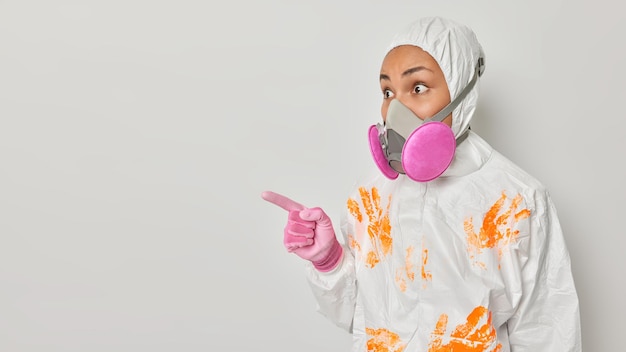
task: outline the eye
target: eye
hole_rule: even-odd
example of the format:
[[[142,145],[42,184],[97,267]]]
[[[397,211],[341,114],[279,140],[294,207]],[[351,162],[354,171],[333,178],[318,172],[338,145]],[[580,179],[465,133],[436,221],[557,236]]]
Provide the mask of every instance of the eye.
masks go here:
[[[384,99],[387,99],[393,97],[394,93],[389,89],[385,89],[384,91],[383,89],[383,93]]]
[[[420,94],[425,93],[429,88],[423,84],[416,84],[413,90],[415,92],[413,93]]]

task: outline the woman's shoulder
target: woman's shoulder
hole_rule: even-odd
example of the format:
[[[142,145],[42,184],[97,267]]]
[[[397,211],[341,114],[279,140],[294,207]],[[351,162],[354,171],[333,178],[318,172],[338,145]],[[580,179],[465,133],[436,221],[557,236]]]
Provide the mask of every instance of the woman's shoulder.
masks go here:
[[[545,192],[546,188],[540,180],[525,170],[516,163],[496,150],[494,150],[492,157],[486,171],[492,172],[503,179],[518,185],[521,187],[531,189],[540,192]]]

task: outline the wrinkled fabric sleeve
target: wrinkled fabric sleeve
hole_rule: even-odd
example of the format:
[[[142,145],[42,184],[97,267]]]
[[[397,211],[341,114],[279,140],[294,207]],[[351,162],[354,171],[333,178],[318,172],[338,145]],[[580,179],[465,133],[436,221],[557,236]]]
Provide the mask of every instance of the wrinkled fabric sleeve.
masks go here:
[[[514,315],[507,322],[511,352],[578,352],[582,350],[578,299],[571,270],[570,258],[553,203],[548,193],[544,190],[535,195],[535,213],[532,217],[528,248],[528,259],[522,266],[522,297]]]
[[[355,259],[353,251],[347,244],[348,233],[351,233],[352,223],[348,218],[347,212],[343,212],[341,222],[341,232],[343,235],[343,257],[341,262],[336,268],[329,272],[320,272],[315,269],[312,264],[306,262],[306,270],[308,281],[317,302],[317,310],[328,319],[341,328],[352,333],[352,326],[355,309],[357,292],[357,285],[355,269]]]

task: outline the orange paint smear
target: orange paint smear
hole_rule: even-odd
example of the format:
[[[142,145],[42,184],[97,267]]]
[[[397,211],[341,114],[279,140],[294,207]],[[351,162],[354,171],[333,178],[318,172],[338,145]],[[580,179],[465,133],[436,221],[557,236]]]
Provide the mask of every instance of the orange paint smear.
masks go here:
[[[404,273],[402,269],[397,269],[396,272],[395,280],[396,284],[400,290],[402,292],[406,292],[407,288],[407,283],[405,278]]]
[[[415,273],[413,270],[413,263],[411,259],[411,257],[413,250],[413,246],[409,246],[406,250],[405,263],[405,267],[408,279],[412,281],[413,281],[415,277]]]
[[[502,350],[502,345],[498,343],[494,348],[493,346],[496,341],[496,331],[492,324],[492,315],[484,306],[478,306],[468,315],[465,323],[459,324],[451,334],[448,343],[444,344],[443,339],[446,333],[448,320],[448,316],[442,313],[432,334],[428,352],[498,352]]]
[[[391,201],[391,195],[386,209],[381,208],[381,202],[380,195],[377,188],[373,187],[370,192],[364,187],[360,187],[359,192],[364,211],[368,220],[367,232],[372,246],[370,251],[363,256],[367,267],[373,268],[380,262],[381,258],[391,253],[393,241],[391,235],[391,227],[388,214]],[[347,204],[349,213],[359,222],[363,222],[363,213],[357,201],[353,199],[348,199]],[[354,249],[357,245],[352,245]],[[358,246],[359,250],[360,253],[360,246]]]
[[[361,247],[357,240],[352,235],[348,235],[348,241],[349,247],[356,251],[361,251]]]
[[[347,207],[349,212],[358,222],[362,222],[363,218],[363,217],[360,211],[358,203],[356,200],[350,198],[347,202]]]
[[[515,215],[515,220],[518,221],[522,219],[528,218],[531,215],[530,210],[526,209],[523,209],[523,210],[516,214]]]
[[[517,241],[519,231],[513,229],[517,222],[530,216],[530,210],[523,209],[516,213],[515,212],[523,199],[520,194],[511,200],[509,207],[503,212],[503,207],[507,200],[506,194],[503,191],[501,196],[491,207],[484,216],[481,228],[478,233],[475,232],[472,217],[467,218],[464,222],[464,229],[467,235],[468,249],[469,255],[476,265],[486,269],[486,265],[482,262],[478,261],[476,257],[481,254],[483,250],[496,248],[500,260],[508,245]]]
[[[366,254],[365,261],[366,263],[369,268],[372,268],[376,266],[380,261],[380,260],[376,252],[372,251],[370,251]]]
[[[395,281],[402,292],[405,292],[407,288],[407,281],[415,281],[415,270],[418,266],[413,263],[414,254],[413,256],[414,246],[410,246],[406,249],[405,266],[396,270]],[[422,288],[427,288],[427,282],[432,281],[432,275],[430,271],[425,269],[428,263],[428,249],[424,248],[424,243],[422,240],[422,246],[420,268],[419,266],[422,282]]]
[[[407,288],[407,283],[406,279],[411,280],[409,281],[414,281],[415,277],[414,266],[411,256],[413,251],[413,246],[410,246],[406,249],[405,264],[404,268],[400,268],[396,271],[396,275],[395,280],[398,286],[402,292],[405,292]]]
[[[426,266],[428,262],[428,249],[427,249],[423,247],[422,250],[422,261],[421,272],[421,276],[424,281],[432,281],[432,276],[431,272],[426,270]]]
[[[395,333],[383,328],[379,329],[366,328],[366,332],[368,336],[372,336],[367,340],[367,351],[378,352],[400,352],[404,351],[405,346],[402,342],[398,334]]]

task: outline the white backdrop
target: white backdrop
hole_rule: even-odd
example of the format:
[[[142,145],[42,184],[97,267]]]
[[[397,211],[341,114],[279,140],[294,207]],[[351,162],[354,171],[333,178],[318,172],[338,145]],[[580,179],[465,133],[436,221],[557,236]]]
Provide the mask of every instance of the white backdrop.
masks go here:
[[[571,256],[581,307],[585,351],[621,351],[625,321],[626,233],[620,220],[626,199],[624,162],[625,43],[626,17],[612,1],[427,2],[423,1],[202,1],[78,0],[36,1],[0,1],[0,351],[151,351],[349,351],[352,338],[315,312],[315,304],[304,277],[302,261],[282,248],[282,229],[287,214],[259,198],[264,189],[283,193],[309,206],[322,206],[335,220],[353,183],[376,172],[367,148],[366,128],[379,120],[378,70],[386,47],[395,32],[418,16],[443,15],[473,27],[488,56],[478,112],[471,127],[493,146],[547,185],[557,206]]]

